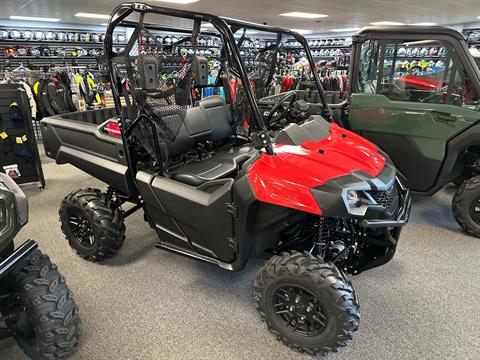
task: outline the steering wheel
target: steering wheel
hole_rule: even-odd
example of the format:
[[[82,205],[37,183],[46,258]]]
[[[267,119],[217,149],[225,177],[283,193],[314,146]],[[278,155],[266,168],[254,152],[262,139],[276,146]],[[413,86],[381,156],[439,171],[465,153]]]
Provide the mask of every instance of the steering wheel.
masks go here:
[[[280,97],[276,102],[273,107],[263,120],[267,127],[277,123],[281,120],[285,118],[288,114],[291,108],[297,99],[297,95],[296,91],[292,90],[287,92]],[[279,115],[272,119],[274,115],[280,107],[283,107],[284,102],[290,99],[288,106],[284,108],[284,109]]]

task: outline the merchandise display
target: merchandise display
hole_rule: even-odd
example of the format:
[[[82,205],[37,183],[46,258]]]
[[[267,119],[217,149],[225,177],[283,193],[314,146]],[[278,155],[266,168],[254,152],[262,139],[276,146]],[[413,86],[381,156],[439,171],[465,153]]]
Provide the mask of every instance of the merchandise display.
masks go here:
[[[116,3],[47,0],[6,4],[0,17],[0,359],[16,360],[119,359],[225,359],[315,357],[390,359],[480,359],[473,336],[478,329],[474,305],[480,295],[475,282],[478,269],[476,250],[480,236],[480,17],[474,0],[465,0],[453,11],[451,5],[430,0],[415,6],[402,0],[388,6],[377,1],[335,4],[304,2],[176,0]]]

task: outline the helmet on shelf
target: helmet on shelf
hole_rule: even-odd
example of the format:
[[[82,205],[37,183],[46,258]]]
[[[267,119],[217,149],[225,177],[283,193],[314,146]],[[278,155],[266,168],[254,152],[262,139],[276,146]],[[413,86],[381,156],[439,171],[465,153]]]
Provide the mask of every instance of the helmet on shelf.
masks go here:
[[[44,56],[50,56],[52,55],[52,51],[46,46],[45,46],[41,48],[41,55]]]
[[[22,39],[27,40],[31,40],[33,36],[33,35],[32,31],[27,30],[22,33]]]
[[[105,36],[105,33],[101,33],[103,34],[100,34],[100,42],[104,42],[106,34]]]
[[[44,40],[45,38],[45,36],[44,32],[40,31],[35,31],[34,34],[34,39],[37,40]]]
[[[41,51],[39,47],[34,47],[30,48],[29,52],[31,56],[37,57],[41,55]]]
[[[24,46],[18,46],[16,50],[17,57],[18,56],[27,56],[29,52],[28,48]]]
[[[407,48],[406,51],[406,55],[407,57],[411,57],[412,55],[412,50],[414,49],[410,48]]]
[[[471,42],[479,42],[480,40],[480,31],[473,31],[468,35],[467,40]]]
[[[55,40],[61,41],[65,41],[67,40],[67,36],[66,33],[62,32],[57,32],[55,35]]]
[[[81,33],[80,36],[80,41],[83,42],[89,42],[91,38],[90,34],[88,33]]]
[[[16,54],[16,50],[12,47],[5,47],[3,53],[4,51],[4,55],[8,57],[14,57]]]
[[[93,56],[97,56],[98,54],[98,50],[94,48],[88,50],[88,55]]]
[[[403,48],[398,48],[397,52],[397,56],[402,57],[408,56],[407,55],[407,51],[406,49],[402,47]]]
[[[123,34],[118,34],[117,41],[117,42],[122,44],[125,43],[126,43],[126,36]]]
[[[9,35],[8,31],[4,30],[0,30],[0,40],[3,40],[8,38],[9,36]]]
[[[91,35],[91,41],[95,43],[100,43],[100,36],[98,34],[94,33],[92,34]]]
[[[55,34],[52,32],[50,31],[45,34],[45,39],[49,41],[55,40]]]
[[[54,55],[60,57],[65,57],[67,53],[66,49],[62,47],[58,47],[60,48],[55,48],[53,52]]]
[[[79,39],[78,33],[76,33],[70,32],[72,33],[68,33],[67,36],[68,41],[73,42],[78,41]]]
[[[441,57],[445,57],[447,56],[448,52],[446,47],[441,47],[438,52],[438,56]]]
[[[438,56],[438,49],[439,51],[438,47],[433,47],[431,48],[430,48],[429,52],[429,56],[434,57]]]
[[[16,40],[20,39],[21,37],[21,33],[17,30],[13,30],[11,31],[10,31],[9,35],[11,39]]]
[[[429,50],[425,47],[421,49],[419,53],[420,56],[423,57],[427,57],[429,53]]]
[[[412,49],[412,56],[416,57],[419,56],[420,52],[420,48],[415,47],[415,48]]]

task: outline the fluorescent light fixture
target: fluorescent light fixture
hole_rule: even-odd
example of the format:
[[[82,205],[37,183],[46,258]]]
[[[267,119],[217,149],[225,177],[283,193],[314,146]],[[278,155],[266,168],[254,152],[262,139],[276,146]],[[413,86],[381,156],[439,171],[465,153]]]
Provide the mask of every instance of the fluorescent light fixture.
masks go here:
[[[52,22],[58,22],[62,19],[56,18],[37,17],[25,16],[17,16],[13,15],[9,17],[9,18],[13,20],[20,20],[33,21]]]
[[[289,29],[292,31],[296,32],[300,34],[310,34],[314,32],[312,30],[298,29]]]
[[[328,17],[328,15],[322,14],[313,13],[301,12],[290,12],[286,13],[278,14],[281,16],[291,17],[304,18],[312,19]]]
[[[74,15],[77,17],[91,18],[98,19],[109,19],[110,17],[110,15],[99,14],[93,13],[83,13],[81,12]]]
[[[431,22],[422,22],[420,23],[415,23],[411,25],[418,26],[434,26],[438,24]]]
[[[405,25],[404,23],[391,21],[380,21],[378,22],[372,22],[369,24],[374,25]]]
[[[156,0],[156,1],[169,3],[180,4],[184,5],[194,3],[200,1],[198,0]]]
[[[332,29],[329,31],[334,32],[352,32],[360,30],[360,28],[359,27],[355,27],[353,28],[346,28]]]
[[[102,23],[101,26],[108,26],[108,23]]]
[[[201,27],[210,27],[210,28],[214,27],[214,25],[210,23],[206,22],[207,23],[202,23]]]

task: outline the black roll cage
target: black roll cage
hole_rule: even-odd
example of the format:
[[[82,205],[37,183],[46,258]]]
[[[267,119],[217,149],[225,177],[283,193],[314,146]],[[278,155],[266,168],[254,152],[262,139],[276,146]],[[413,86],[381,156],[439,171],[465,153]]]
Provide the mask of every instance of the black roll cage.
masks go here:
[[[118,55],[113,52],[113,31],[118,26],[133,27],[138,26],[137,22],[124,20],[129,16],[135,13],[139,14],[142,22],[146,14],[153,14],[170,16],[193,20],[195,24],[202,21],[211,23],[219,33],[202,32],[202,34],[220,37],[224,45],[224,52],[228,61],[235,66],[243,86],[252,111],[252,117],[259,131],[258,135],[262,145],[268,154],[274,155],[273,147],[265,124],[260,113],[252,88],[246,85],[250,82],[235,39],[232,30],[237,31],[242,28],[277,34],[277,39],[282,35],[291,36],[303,46],[321,100],[324,116],[330,119],[331,112],[327,104],[324,90],[317,72],[315,70],[315,63],[306,39],[298,33],[290,30],[233,19],[220,17],[204,13],[154,6],[142,3],[123,3],[114,9],[109,19],[104,44],[107,67],[110,79],[116,112],[124,146],[126,159],[130,170],[134,169],[128,147],[128,133],[133,123],[129,129],[125,128],[127,113],[122,111],[121,94],[117,81],[113,59]],[[148,29],[178,32],[190,32],[185,29],[177,29],[149,24],[144,24]],[[152,123],[152,130],[155,128]]]

